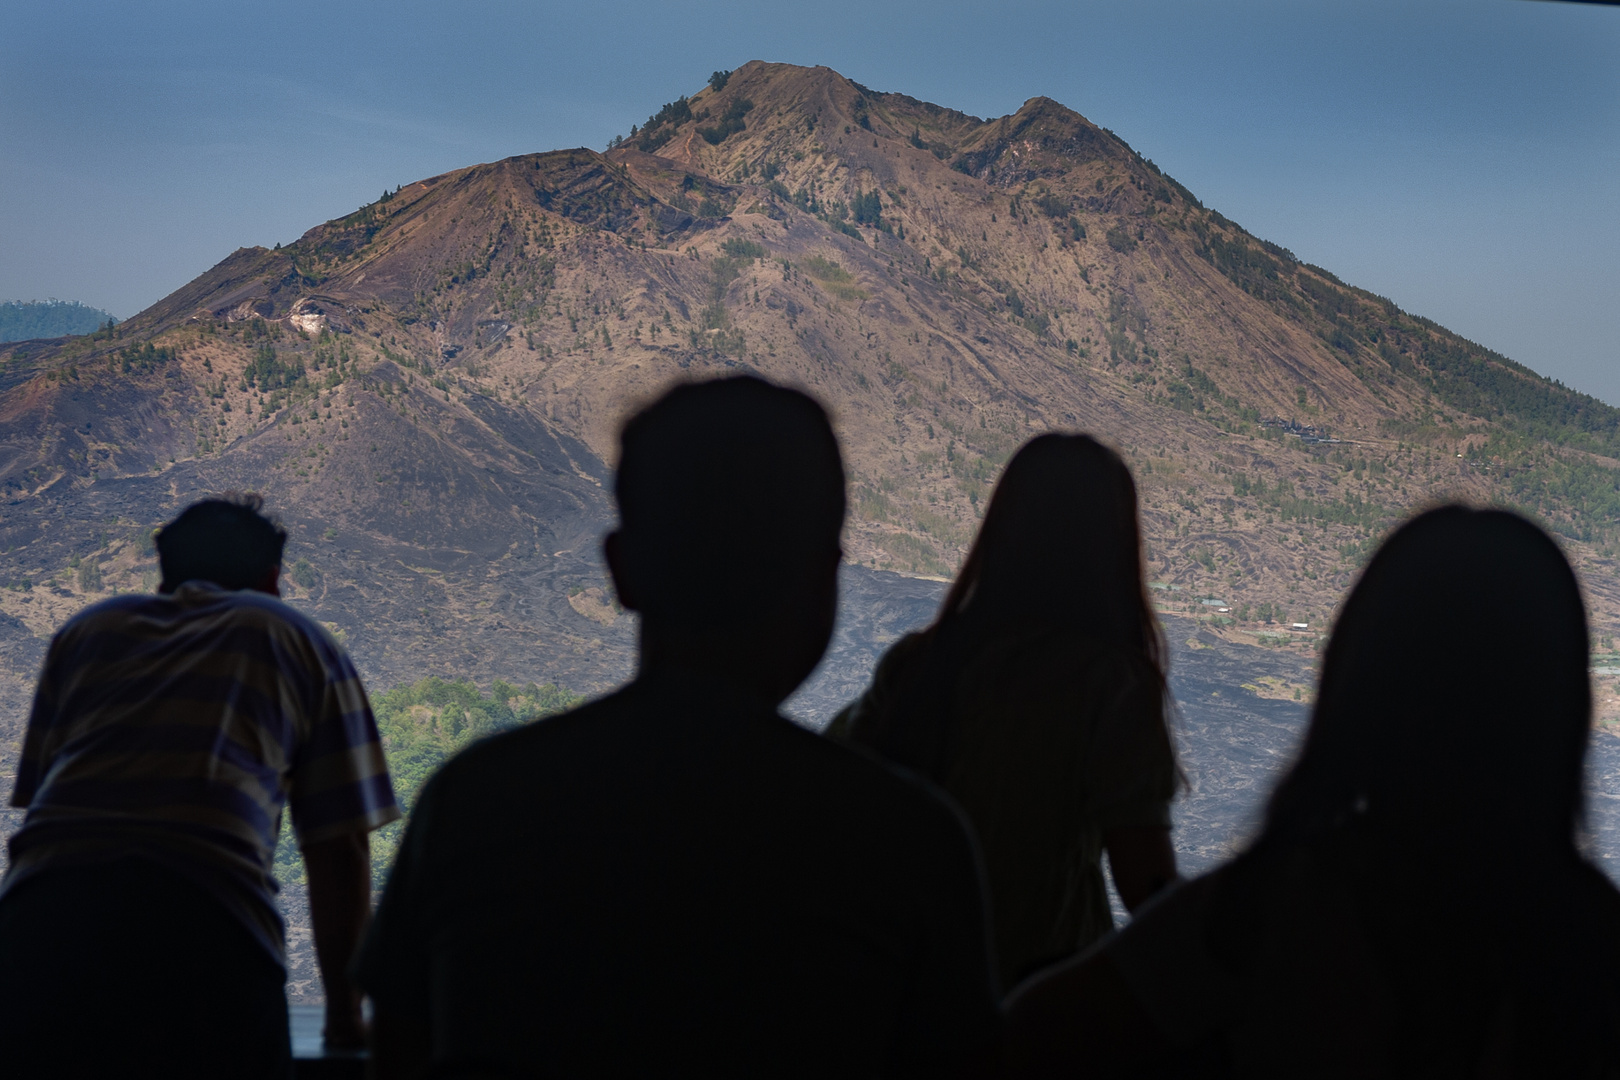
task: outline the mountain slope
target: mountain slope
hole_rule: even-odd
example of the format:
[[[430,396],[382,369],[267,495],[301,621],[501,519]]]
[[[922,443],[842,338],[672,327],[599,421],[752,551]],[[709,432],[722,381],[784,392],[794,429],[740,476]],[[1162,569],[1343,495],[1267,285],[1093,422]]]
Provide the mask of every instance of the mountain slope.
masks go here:
[[[833,410],[851,470],[850,558],[865,567],[945,576],[964,553],[998,469],[1025,438],[1052,427],[1091,430],[1121,446],[1139,474],[1153,572],[1169,607],[1224,612],[1255,631],[1285,620],[1322,625],[1378,535],[1408,510],[1444,494],[1523,505],[1562,533],[1585,578],[1601,633],[1612,633],[1620,607],[1612,560],[1620,471],[1620,413],[1299,261],[1224,218],[1104,129],[1047,98],[990,121],[856,84],[829,70],[752,63],[662,110],[605,154],[581,149],[513,157],[413,183],[278,250],[244,249],[125,324],[68,342],[28,342],[0,352],[0,583],[0,655],[21,681],[54,622],[107,587],[138,587],[153,576],[146,532],[195,495],[227,487],[260,489],[295,529],[293,598],[345,633],[369,676],[386,684],[429,673],[562,681],[583,692],[622,675],[633,633],[603,589],[594,540],[611,517],[606,485],[620,417],[674,379],[748,370],[808,388]]]

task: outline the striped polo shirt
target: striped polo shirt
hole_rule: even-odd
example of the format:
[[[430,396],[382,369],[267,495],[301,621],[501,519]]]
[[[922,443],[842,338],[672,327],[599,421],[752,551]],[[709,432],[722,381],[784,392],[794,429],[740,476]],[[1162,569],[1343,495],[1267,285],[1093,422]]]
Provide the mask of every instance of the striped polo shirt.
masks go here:
[[[228,591],[194,580],[169,595],[122,595],[91,606],[72,618],[53,638],[36,693],[10,803],[28,809],[23,825],[10,840],[11,864],[0,893],[49,867],[136,855],[168,866],[218,897],[279,962],[284,954],[284,928],[274,902],[273,855],[285,806],[300,844],[376,828],[399,817],[372,710],[350,658],[321,626],[277,599],[255,591]]]

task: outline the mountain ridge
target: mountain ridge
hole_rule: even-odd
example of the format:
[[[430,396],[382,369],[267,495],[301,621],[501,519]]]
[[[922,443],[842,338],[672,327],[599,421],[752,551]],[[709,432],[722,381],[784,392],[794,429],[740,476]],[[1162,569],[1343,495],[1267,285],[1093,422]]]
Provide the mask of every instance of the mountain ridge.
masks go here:
[[[292,583],[293,598],[348,635],[368,674],[398,682],[433,673],[561,682],[588,693],[622,675],[631,642],[603,581],[593,539],[612,518],[607,491],[619,418],[675,379],[746,370],[806,388],[830,406],[846,449],[851,481],[850,558],[868,568],[947,577],[967,546],[999,466],[1029,436],[1051,428],[1089,429],[1123,449],[1139,477],[1151,570],[1167,606],[1204,611],[1254,635],[1296,620],[1321,629],[1378,535],[1407,511],[1442,496],[1521,505],[1560,533],[1583,575],[1600,637],[1620,623],[1614,556],[1620,493],[1620,414],[1244,232],[1101,126],[1046,97],[992,120],[859,85],[830,70],[754,62],[667,106],[604,153],[584,148],[512,156],[407,184],[276,249],[244,248],[123,324],[81,338],[0,348],[0,585],[0,609],[37,643],[55,619],[109,587],[139,587],[153,569],[143,534],[193,495],[230,487],[261,489],[289,522],[310,584]]]

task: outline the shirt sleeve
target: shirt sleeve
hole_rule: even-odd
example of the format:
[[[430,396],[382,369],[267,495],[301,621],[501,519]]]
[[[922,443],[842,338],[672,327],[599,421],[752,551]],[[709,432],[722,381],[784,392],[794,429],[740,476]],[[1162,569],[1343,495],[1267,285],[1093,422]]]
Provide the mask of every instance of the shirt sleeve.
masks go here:
[[[62,642],[59,636],[53,639],[39,677],[25,734],[10,802],[11,807],[24,808],[29,806],[49,765],[53,750],[48,745],[57,717],[57,701],[58,695],[57,674]]]
[[[307,844],[347,833],[371,831],[401,816],[387,769],[376,721],[361,681],[347,655],[334,643],[321,642],[323,681],[318,690],[311,729],[296,759],[287,803],[300,844]]]
[[[1086,758],[1088,790],[1092,793],[1093,818],[1102,834],[1119,827],[1148,826],[1170,827],[1170,802],[1174,794],[1178,774],[1164,713],[1167,704],[1159,682],[1133,662],[1102,701],[1092,744]]]
[[[992,963],[987,905],[979,859],[965,820],[942,806],[940,834],[933,845],[935,864],[925,872],[918,921],[920,946],[910,985],[912,991],[903,1013],[892,1075],[907,1077],[933,1077],[957,1075],[974,1062],[995,1063],[1002,1033],[1002,1012]]]

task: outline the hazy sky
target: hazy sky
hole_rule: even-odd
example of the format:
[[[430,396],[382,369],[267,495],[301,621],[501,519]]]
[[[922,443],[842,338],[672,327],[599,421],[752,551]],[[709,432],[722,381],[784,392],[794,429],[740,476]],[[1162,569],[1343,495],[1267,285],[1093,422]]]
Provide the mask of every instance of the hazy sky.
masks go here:
[[[566,4],[444,0],[363,4],[10,1],[0,6],[0,299],[75,298],[127,318],[243,245],[278,243],[373,199],[386,187],[507,155],[583,145],[599,148],[679,94],[697,91],[711,71],[755,59],[830,66],[875,89],[900,91],[987,118],[1013,111],[1029,96],[1051,96],[1119,134],[1209,204],[1256,234],[1545,373],[1620,405],[1620,8],[1506,0],[980,3],[821,0],[818,4],[601,2]]]

